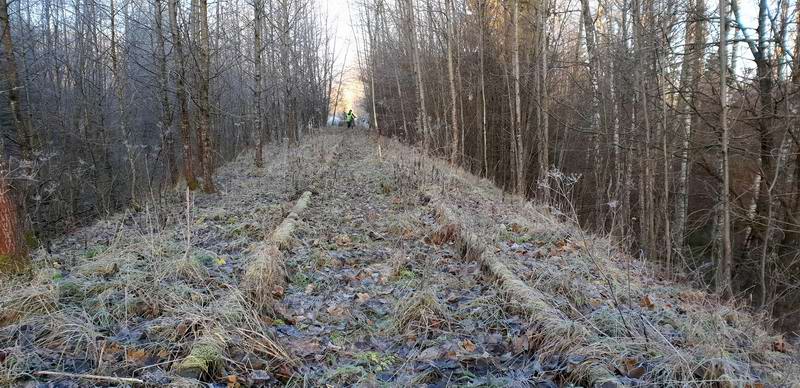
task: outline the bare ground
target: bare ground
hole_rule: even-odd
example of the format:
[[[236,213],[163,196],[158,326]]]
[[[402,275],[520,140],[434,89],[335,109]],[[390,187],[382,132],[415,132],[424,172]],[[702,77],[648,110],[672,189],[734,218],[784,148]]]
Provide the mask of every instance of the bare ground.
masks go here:
[[[324,130],[294,149],[270,147],[267,167],[258,171],[247,155],[220,170],[220,194],[188,196],[179,191],[165,206],[114,216],[65,237],[36,253],[33,273],[0,285],[0,385],[105,386],[109,385],[198,386],[207,383],[223,386],[567,386],[799,386],[800,362],[790,343],[766,331],[764,320],[695,289],[660,278],[644,265],[617,251],[610,240],[586,234],[559,214],[505,195],[488,183],[391,141],[379,144],[361,133]],[[277,244],[272,233],[285,219],[297,220],[287,241]],[[312,193],[307,207],[293,216],[292,208],[305,191]]]

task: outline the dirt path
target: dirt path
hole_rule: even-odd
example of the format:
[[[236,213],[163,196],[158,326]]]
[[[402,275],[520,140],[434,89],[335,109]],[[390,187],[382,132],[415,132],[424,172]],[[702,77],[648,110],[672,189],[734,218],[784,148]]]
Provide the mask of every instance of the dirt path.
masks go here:
[[[425,198],[416,190],[398,188],[386,168],[389,164],[378,160],[375,144],[350,135],[344,141],[345,146],[325,180],[325,191],[314,197],[311,206],[304,215],[305,225],[297,234],[298,245],[287,258],[292,280],[284,300],[293,322],[278,324],[279,340],[302,357],[303,365],[293,382],[310,385],[385,384],[394,385],[427,384],[440,385],[488,382],[492,380],[506,381],[510,368],[526,362],[511,355],[509,340],[522,325],[520,318],[503,316],[493,290],[480,285],[480,271],[475,264],[464,263],[453,251],[451,238],[433,235],[436,226]],[[526,373],[516,367],[514,373]]]

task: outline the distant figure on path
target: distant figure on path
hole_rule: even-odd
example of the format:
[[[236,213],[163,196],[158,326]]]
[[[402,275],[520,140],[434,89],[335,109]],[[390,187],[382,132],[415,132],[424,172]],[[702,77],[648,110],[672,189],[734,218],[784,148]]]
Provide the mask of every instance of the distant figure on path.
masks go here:
[[[351,128],[354,124],[354,121],[356,117],[353,113],[352,110],[349,110],[346,115],[347,128]]]

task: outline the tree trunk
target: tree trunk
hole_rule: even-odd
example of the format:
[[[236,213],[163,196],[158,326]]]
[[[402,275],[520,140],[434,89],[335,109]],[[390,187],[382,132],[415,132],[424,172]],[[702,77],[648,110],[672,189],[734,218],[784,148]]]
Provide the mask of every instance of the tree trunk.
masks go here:
[[[682,95],[679,101],[680,122],[682,127],[682,141],[680,155],[680,170],[677,182],[677,187],[674,224],[673,243],[678,254],[682,254],[684,250],[688,205],[688,184],[690,169],[689,148],[696,117],[694,113],[696,96],[695,88],[700,79],[703,69],[703,55],[705,43],[705,3],[699,0],[695,0],[690,3],[689,24],[685,32],[686,59],[683,63],[681,72],[680,91]]]
[[[33,156],[32,128],[27,116],[22,113],[19,91],[21,90],[21,86],[18,80],[17,67],[14,51],[14,46],[11,34],[11,30],[7,0],[0,0],[0,25],[5,63],[5,76],[8,88],[7,92],[12,123],[17,135],[17,141],[20,147],[22,160],[31,161]]]
[[[515,121],[512,127],[512,134],[513,150],[515,158],[515,192],[519,195],[526,195],[525,178],[525,161],[522,139],[522,121],[520,83],[520,69],[519,52],[520,48],[519,27],[519,4],[521,0],[515,0],[513,14],[514,33],[513,54],[514,69],[513,73],[514,83],[514,97],[515,101],[514,112],[514,117]]]
[[[451,119],[451,134],[452,132],[450,161],[451,165],[456,165],[459,161],[459,139],[460,135],[458,121],[458,108],[456,87],[455,82],[454,59],[455,34],[454,31],[454,13],[452,0],[446,0],[445,9],[446,7],[447,29],[447,53],[448,77],[450,93]]]
[[[485,58],[484,39],[485,22],[484,20],[486,8],[485,0],[480,0],[479,10],[480,16],[479,20],[480,26],[479,51],[480,61],[480,70],[481,108],[482,153],[483,157],[483,167],[484,177],[488,177],[488,171],[489,167],[488,162],[487,135],[487,109],[486,96],[485,73]]]
[[[213,180],[213,165],[211,143],[209,86],[210,82],[210,51],[209,32],[207,12],[207,0],[196,0],[195,19],[198,24],[196,33],[198,63],[197,68],[198,73],[196,78],[197,86],[198,132],[198,139],[203,145],[201,152],[202,165],[203,169],[203,190],[207,193],[214,193],[216,190]]]
[[[430,148],[430,128],[428,124],[428,117],[426,108],[424,82],[423,80],[422,69],[417,37],[416,24],[416,13],[414,9],[414,4],[413,0],[407,0],[407,16],[411,38],[411,42],[414,65],[414,70],[417,84],[419,111],[417,115],[418,126],[422,128],[423,144],[423,148],[427,154]]]
[[[18,211],[15,199],[15,194],[8,182],[9,171],[6,166],[5,160],[0,159],[0,273],[13,273],[18,272],[27,266],[27,259],[23,236],[22,225],[18,216]],[[0,0],[4,4],[6,0]]]
[[[167,0],[168,3],[171,33],[173,38],[174,56],[177,68],[176,87],[176,91],[178,102],[180,109],[180,118],[181,136],[183,151],[183,172],[187,185],[190,190],[195,190],[198,185],[194,173],[192,165],[194,157],[192,150],[191,137],[190,119],[186,86],[186,65],[183,50],[182,40],[180,28],[178,24],[178,12],[179,0]]]
[[[732,297],[731,273],[732,261],[730,224],[729,181],[729,167],[728,144],[729,132],[727,120],[728,109],[727,102],[727,0],[719,0],[720,20],[719,24],[720,34],[719,52],[720,70],[720,101],[721,111],[720,116],[721,138],[721,151],[722,181],[720,189],[721,204],[720,202],[721,220],[720,231],[721,251],[716,270],[716,291],[724,298]]]
[[[539,72],[539,94],[538,113],[539,121],[540,125],[538,146],[539,182],[544,184],[544,188],[539,191],[542,203],[549,203],[549,197],[550,193],[547,187],[547,176],[549,168],[549,110],[548,73],[548,57],[549,39],[547,23],[550,10],[549,5],[549,0],[543,0],[544,7],[539,12],[539,37],[540,41],[539,52],[540,61]]]
[[[167,86],[168,79],[166,53],[163,32],[163,9],[162,0],[155,0],[154,5],[154,29],[156,44],[156,62],[158,66],[158,80],[161,103],[161,116],[159,127],[161,131],[162,147],[166,155],[168,178],[169,182],[173,185],[177,182],[178,174],[178,169],[174,147],[174,137],[172,129],[172,108],[169,100],[169,96]]]
[[[263,5],[262,0],[254,0],[254,82],[255,118],[254,123],[257,139],[257,143],[255,153],[255,164],[257,168],[263,168],[263,150],[265,138],[262,107],[262,21]]]

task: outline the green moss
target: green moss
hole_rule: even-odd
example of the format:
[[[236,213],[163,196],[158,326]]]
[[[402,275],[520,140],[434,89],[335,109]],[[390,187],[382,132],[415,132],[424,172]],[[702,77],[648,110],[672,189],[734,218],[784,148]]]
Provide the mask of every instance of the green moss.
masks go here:
[[[211,266],[218,262],[217,261],[218,257],[215,255],[208,253],[205,252],[193,255],[194,259],[195,260],[199,263],[204,266]]]
[[[190,353],[181,363],[177,364],[176,369],[177,374],[183,377],[199,379],[202,375],[210,375],[214,373],[220,365],[222,357],[222,350],[220,346],[212,340],[207,340],[201,339],[198,343],[194,345]]]
[[[63,281],[58,283],[58,292],[59,300],[72,299],[81,299],[85,297],[85,291],[81,285],[73,281]]]
[[[522,234],[524,235],[514,235],[511,237],[511,241],[518,244],[523,244],[531,241],[532,237],[526,234]]]
[[[24,234],[25,243],[29,249],[34,249],[38,248],[41,244],[38,238],[35,233],[36,232],[30,231],[29,231]]]
[[[330,335],[330,342],[337,346],[343,346],[346,344],[346,340],[344,335],[340,332],[332,332]]]
[[[309,285],[312,281],[305,273],[297,271],[295,274],[292,278],[291,281],[292,284],[300,288],[304,288]]]
[[[195,191],[197,190],[199,186],[198,181],[194,179],[190,179],[187,185],[190,191]]]
[[[402,281],[412,281],[416,279],[417,278],[417,274],[411,270],[407,268],[403,268],[398,271],[396,275],[396,279]]]
[[[94,258],[95,257],[102,253],[105,249],[105,247],[101,245],[96,245],[98,246],[93,246],[89,248],[84,252],[83,256],[88,259]]]
[[[390,366],[398,361],[398,358],[396,356],[389,354],[383,354],[378,352],[372,351],[367,351],[369,352],[361,353],[356,355],[356,359],[363,363],[368,365],[370,369],[379,372],[383,371],[389,368]]]

